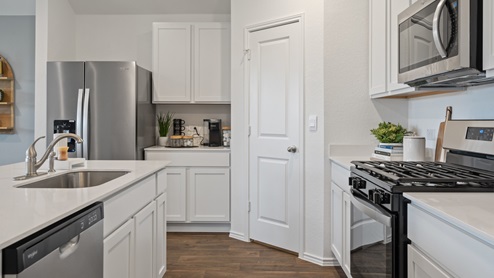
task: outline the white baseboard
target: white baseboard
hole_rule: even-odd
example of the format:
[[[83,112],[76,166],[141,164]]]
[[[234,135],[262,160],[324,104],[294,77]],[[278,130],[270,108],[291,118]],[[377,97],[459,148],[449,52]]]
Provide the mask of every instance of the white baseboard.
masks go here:
[[[322,266],[338,266],[340,265],[336,258],[334,257],[325,258],[317,256],[308,253],[304,253],[299,255],[299,258],[306,261]]]
[[[242,241],[246,242],[250,242],[250,239],[246,237],[243,233],[233,232],[235,231],[230,231],[229,237],[230,236],[232,238]]]
[[[207,223],[167,223],[167,232],[197,232],[226,233],[230,231],[230,223],[213,223],[215,224]]]

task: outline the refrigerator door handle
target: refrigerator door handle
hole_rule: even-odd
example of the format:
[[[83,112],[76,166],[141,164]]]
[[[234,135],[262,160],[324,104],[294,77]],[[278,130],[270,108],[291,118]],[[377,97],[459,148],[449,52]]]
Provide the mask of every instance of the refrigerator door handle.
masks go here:
[[[77,106],[76,119],[76,134],[82,137],[83,136],[82,131],[82,126],[83,120],[82,122],[83,114],[82,116],[83,110],[83,89],[79,89],[78,92]],[[78,158],[82,157],[83,147],[82,149],[82,145],[76,153]]]
[[[84,98],[83,115],[83,152],[84,156],[83,157],[88,160],[89,158],[88,156],[89,152],[88,148],[89,138],[88,126],[89,114],[89,99],[90,93],[89,95],[90,90],[87,88],[85,88]]]

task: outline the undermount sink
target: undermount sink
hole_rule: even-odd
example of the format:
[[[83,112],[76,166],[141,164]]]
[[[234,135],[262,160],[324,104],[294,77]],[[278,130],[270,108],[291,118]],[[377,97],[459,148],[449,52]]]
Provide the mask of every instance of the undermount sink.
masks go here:
[[[110,181],[117,178],[129,173],[128,171],[76,171],[72,172],[68,172],[61,175],[54,176],[49,178],[33,182],[20,186],[18,188],[84,188],[97,186]]]

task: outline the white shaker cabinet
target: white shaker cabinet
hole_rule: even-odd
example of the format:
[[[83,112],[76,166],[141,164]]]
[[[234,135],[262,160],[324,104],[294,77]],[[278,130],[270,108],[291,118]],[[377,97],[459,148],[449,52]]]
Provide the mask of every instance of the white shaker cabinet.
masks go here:
[[[415,88],[409,86],[398,82],[398,75],[399,67],[398,60],[399,56],[398,45],[399,41],[398,18],[398,14],[410,6],[415,1],[407,0],[370,0],[369,5],[369,93],[372,98],[377,98],[410,93],[415,91]]]
[[[104,278],[119,278],[126,277],[130,278],[145,277],[162,277],[166,269],[166,213],[166,183],[165,174],[163,170],[133,185],[104,201],[105,220],[104,225]]]
[[[189,215],[188,219],[191,221],[206,222],[226,222],[230,220],[230,169],[226,168],[212,168],[214,167],[202,168],[195,167],[189,169],[188,182],[188,199],[187,199]]]
[[[193,102],[212,102],[225,103],[230,102],[230,29],[229,23],[196,23],[194,26],[194,54],[193,59],[194,63],[193,92]]]
[[[229,149],[223,148],[216,149],[212,148],[184,149],[184,150],[158,147],[145,148],[145,160],[166,160],[171,162],[165,171],[168,197],[167,212],[168,229],[174,231],[192,231],[196,232],[227,231],[229,226],[230,216],[230,156]]]
[[[134,278],[135,256],[134,247],[135,249],[134,232],[135,234],[134,225],[134,219],[130,219],[115,231],[104,239],[104,278]]]
[[[167,193],[163,193],[158,197],[156,199],[156,214],[157,218],[156,225],[157,223],[156,251],[156,268],[157,277],[163,277],[167,269],[166,264],[167,257],[166,254],[166,248],[167,244],[166,240],[167,228],[166,218],[167,200]]]
[[[487,76],[494,76],[494,17],[494,4],[492,0],[484,0],[483,3],[483,69],[487,71]]]
[[[331,189],[331,249],[347,276],[351,277],[350,274],[350,238],[351,226],[350,221],[351,206],[349,190],[348,179],[350,176],[350,171],[335,163],[331,163],[331,174],[332,178]]]
[[[155,22],[153,26],[153,66],[153,103],[230,103],[230,24],[218,22],[202,23],[165,23]]]
[[[155,270],[155,266],[156,236],[157,225],[156,224],[156,206],[154,202],[151,202],[134,216],[135,232],[135,267],[136,277],[156,277]]]
[[[167,221],[186,221],[186,193],[187,183],[186,168],[180,167],[170,167],[165,170],[167,181],[167,191],[169,198],[167,206]]]
[[[443,270],[435,263],[424,254],[411,245],[408,245],[408,278],[450,278],[453,277],[449,275]]]
[[[413,200],[408,206],[408,218],[407,216],[408,237],[411,241],[408,251],[409,256],[408,261],[408,277],[462,277],[491,278],[494,272],[494,266],[491,259],[494,258],[494,246],[466,230],[461,225],[468,226],[468,224],[451,223],[450,220],[442,218],[435,208],[431,208]],[[453,198],[461,198],[461,194],[470,194],[468,193],[457,193],[458,197]],[[474,211],[480,211],[475,209],[475,205],[471,204]],[[437,206],[441,205],[440,199]],[[457,206],[462,207],[461,203]]]
[[[386,62],[387,58],[386,37],[387,21],[386,17],[387,13],[387,8],[388,0],[370,0],[369,3],[369,78],[369,92],[371,96],[381,93],[386,92]]]
[[[153,23],[153,47],[152,54],[153,60],[152,64],[153,74],[153,103],[168,102],[191,102],[191,24],[185,23]]]

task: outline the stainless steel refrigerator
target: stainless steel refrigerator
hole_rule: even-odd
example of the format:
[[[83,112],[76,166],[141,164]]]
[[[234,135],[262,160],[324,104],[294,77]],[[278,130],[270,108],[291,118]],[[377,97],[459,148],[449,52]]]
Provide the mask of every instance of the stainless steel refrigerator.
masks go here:
[[[47,62],[47,145],[52,139],[54,133],[73,132],[81,136],[85,141],[81,144],[75,144],[75,141],[69,140],[69,157],[83,157],[90,160],[141,160],[145,157],[143,149],[155,144],[155,109],[151,102],[151,72],[138,66],[133,62],[70,62]]]

